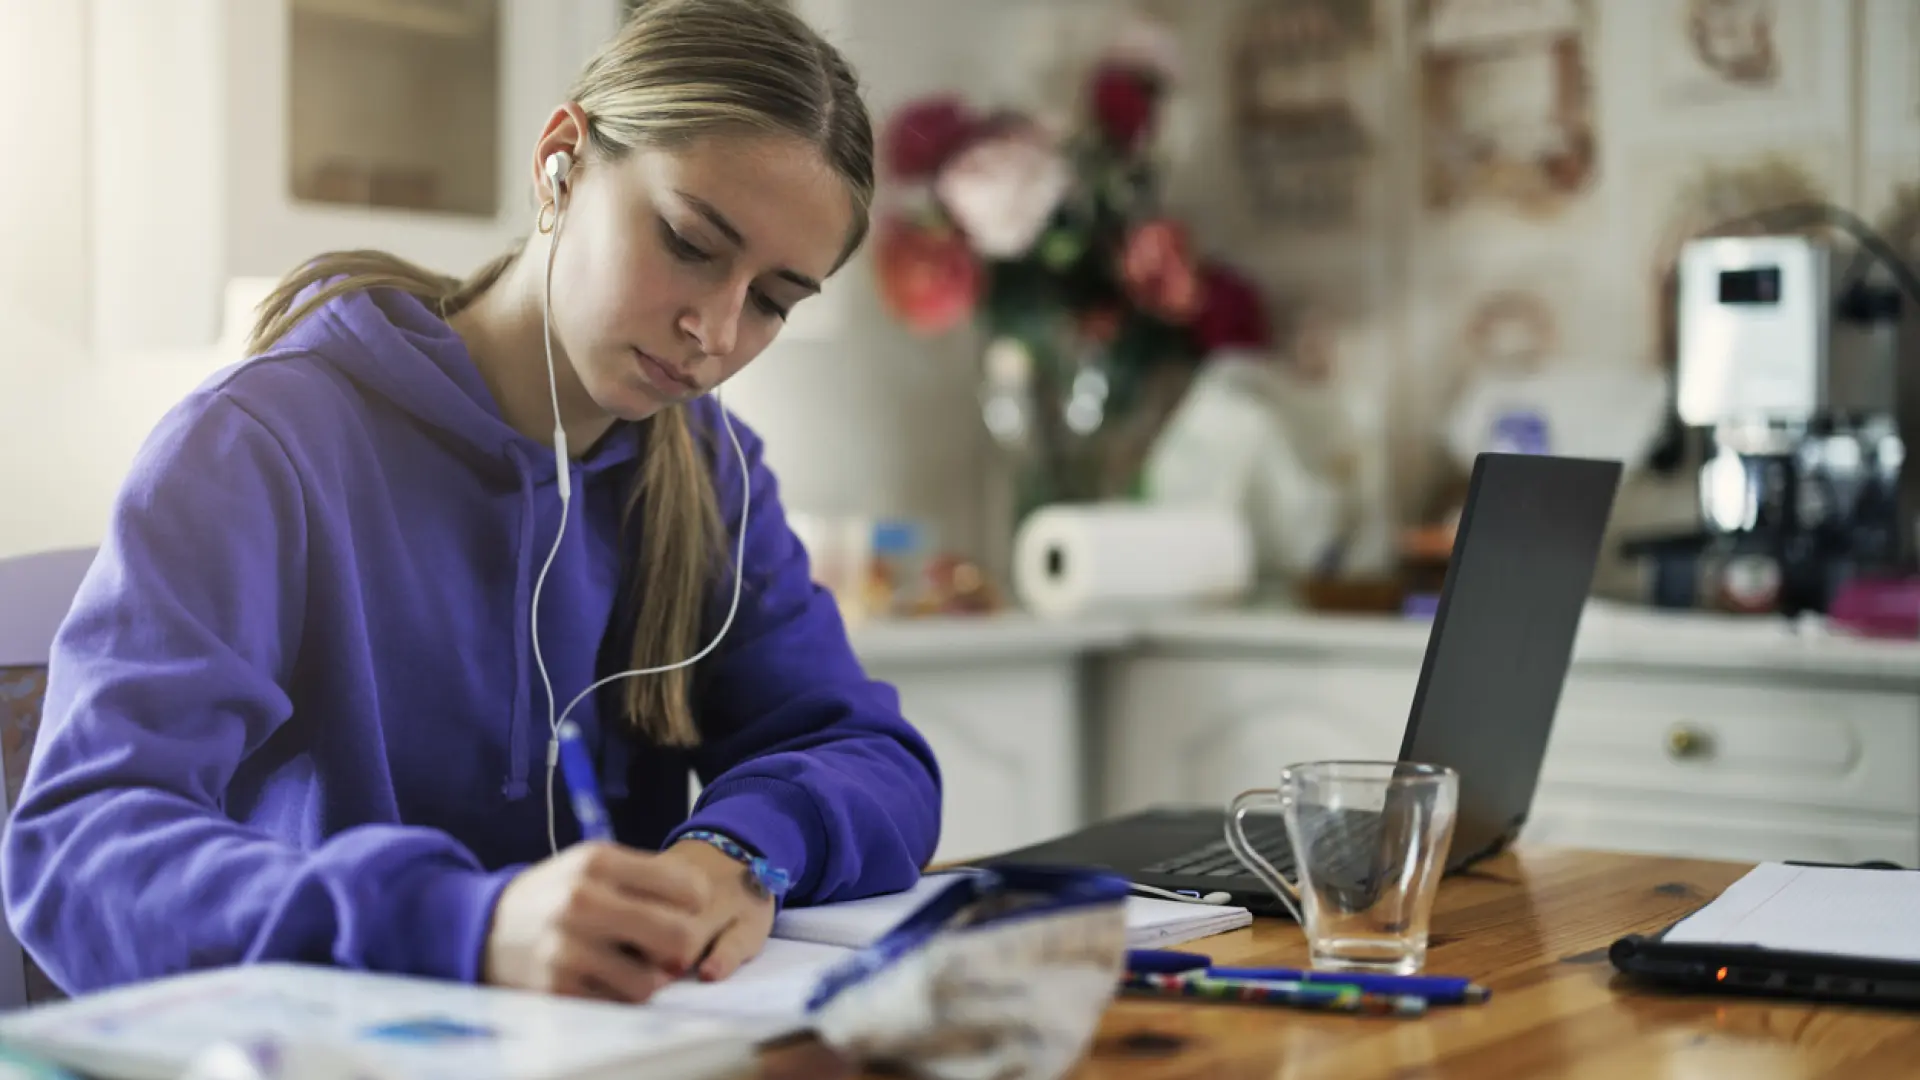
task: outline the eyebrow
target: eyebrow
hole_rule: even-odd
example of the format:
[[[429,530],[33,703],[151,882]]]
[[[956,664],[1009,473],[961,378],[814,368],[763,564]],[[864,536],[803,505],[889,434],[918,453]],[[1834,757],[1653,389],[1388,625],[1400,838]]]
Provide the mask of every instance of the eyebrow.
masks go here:
[[[676,190],[676,194],[696,210],[735,247],[744,250],[747,245],[744,237],[728,218],[709,202],[687,192]],[[788,268],[782,268],[774,272],[777,276],[810,292],[817,293],[821,291],[821,284],[813,278]]]

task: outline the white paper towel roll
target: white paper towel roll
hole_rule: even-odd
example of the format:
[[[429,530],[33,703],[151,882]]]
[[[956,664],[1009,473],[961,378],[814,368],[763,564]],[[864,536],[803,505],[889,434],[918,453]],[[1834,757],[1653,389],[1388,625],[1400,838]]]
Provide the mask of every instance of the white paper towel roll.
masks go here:
[[[1029,516],[1016,535],[1013,571],[1015,591],[1029,611],[1046,617],[1099,613],[1126,613],[1219,605],[1245,596],[1253,582],[1252,546],[1244,520],[1232,511],[1210,507],[1116,502],[1045,507]]]

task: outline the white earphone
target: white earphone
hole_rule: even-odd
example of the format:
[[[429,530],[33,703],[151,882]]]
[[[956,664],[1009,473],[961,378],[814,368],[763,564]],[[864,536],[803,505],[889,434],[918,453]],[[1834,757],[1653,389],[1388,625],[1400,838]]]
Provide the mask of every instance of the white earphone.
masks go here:
[[[624,671],[595,681],[576,695],[563,710],[556,711],[552,686],[539,642],[539,606],[544,580],[560,548],[569,516],[572,490],[569,452],[561,418],[553,353],[550,303],[554,251],[558,243],[564,217],[564,195],[574,158],[564,150],[548,155],[543,164],[554,204],[554,221],[547,248],[542,295],[543,337],[555,423],[553,438],[562,515],[553,545],[539,575],[533,593],[530,618],[533,648],[549,707],[550,740],[548,745],[545,792],[550,850],[558,854],[554,783],[559,757],[559,729],[572,710],[591,693],[610,683],[629,678],[661,674],[693,665],[713,651],[729,631],[739,608],[743,576],[742,567],[751,493],[749,464],[723,403],[720,409],[721,417],[740,464],[742,492],[733,571],[734,583],[729,611],[720,629],[706,646],[686,660],[660,667]],[[719,402],[718,387],[713,392]]]

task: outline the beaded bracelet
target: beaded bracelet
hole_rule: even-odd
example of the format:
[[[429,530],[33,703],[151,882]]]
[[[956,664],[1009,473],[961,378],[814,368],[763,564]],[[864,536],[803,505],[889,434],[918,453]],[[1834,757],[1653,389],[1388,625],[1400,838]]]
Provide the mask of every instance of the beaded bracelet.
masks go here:
[[[681,834],[678,840],[697,840],[707,843],[747,868],[746,880],[751,891],[762,898],[783,898],[790,888],[790,879],[786,870],[772,866],[765,858],[753,854],[732,838],[712,830],[694,829]]]

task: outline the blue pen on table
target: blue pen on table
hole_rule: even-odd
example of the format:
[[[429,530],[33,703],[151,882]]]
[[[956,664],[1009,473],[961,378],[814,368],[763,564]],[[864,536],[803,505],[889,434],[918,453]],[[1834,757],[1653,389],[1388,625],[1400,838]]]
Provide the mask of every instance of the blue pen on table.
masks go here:
[[[1463,977],[1371,974],[1351,972],[1329,972],[1271,967],[1241,967],[1215,966],[1210,958],[1197,954],[1159,950],[1128,950],[1127,969],[1130,973],[1203,974],[1210,978],[1331,984],[1353,986],[1367,993],[1390,995],[1417,995],[1434,1004],[1482,1003],[1492,996],[1489,989]]]
[[[596,773],[578,725],[570,720],[560,724],[556,734],[559,762],[583,839],[587,841],[612,841],[613,835],[609,819],[599,792]]]

